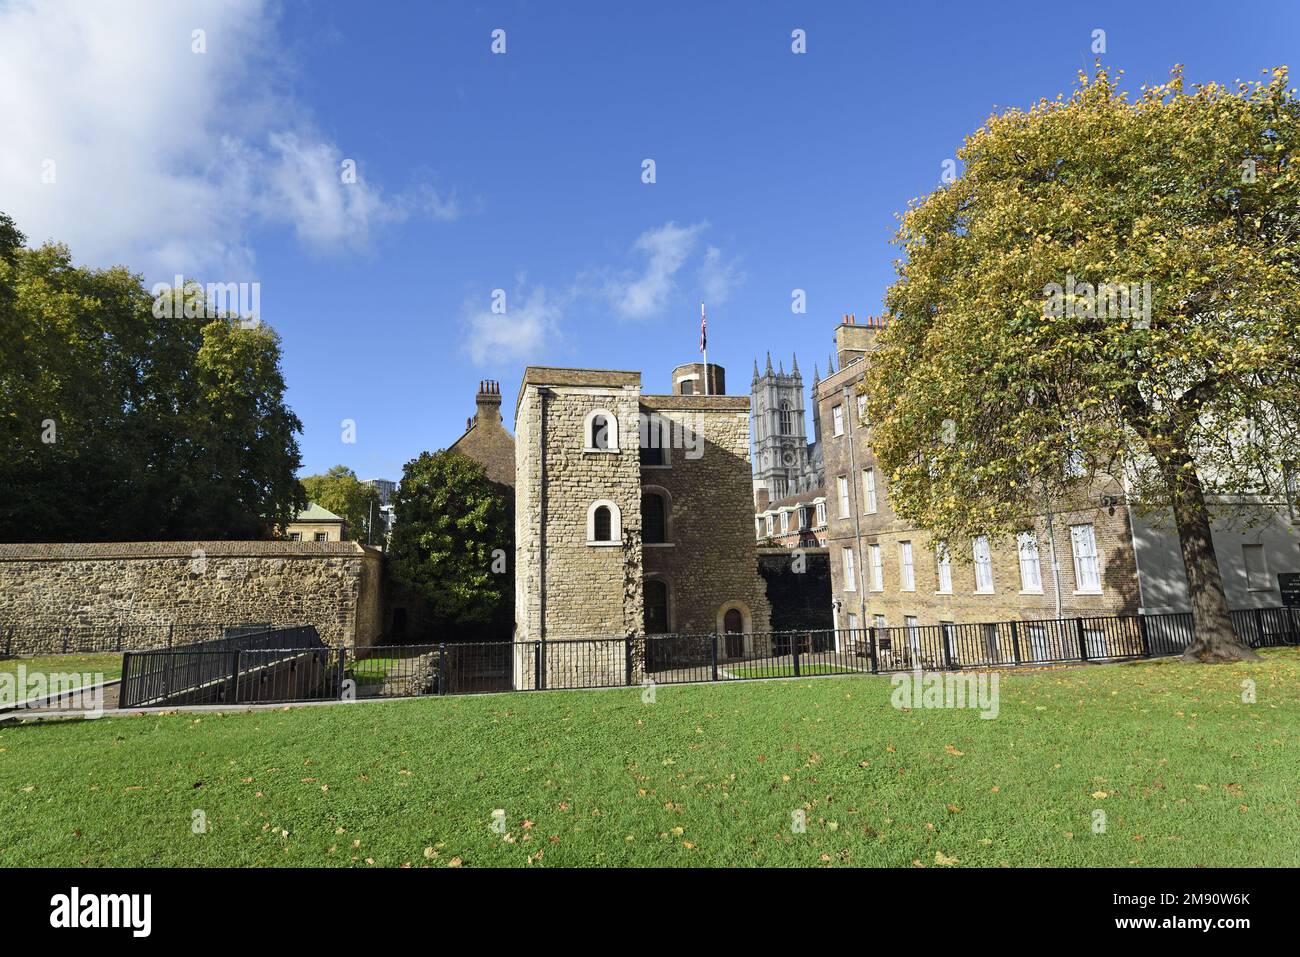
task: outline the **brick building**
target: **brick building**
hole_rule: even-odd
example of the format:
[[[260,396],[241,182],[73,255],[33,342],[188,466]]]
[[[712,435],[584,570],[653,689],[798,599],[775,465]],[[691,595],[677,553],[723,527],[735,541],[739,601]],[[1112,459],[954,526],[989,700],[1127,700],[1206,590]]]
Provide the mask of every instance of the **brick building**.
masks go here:
[[[881,324],[871,318],[861,325],[848,315],[835,331],[837,364],[813,389],[823,429],[822,439],[826,478],[827,546],[830,551],[834,614],[837,628],[963,624],[1187,611],[1187,588],[1175,537],[1124,505],[1127,500],[1122,484],[1105,478],[1068,500],[1045,503],[1044,512],[1011,537],[980,536],[970,541],[941,543],[895,514],[890,502],[888,483],[874,456],[861,386]],[[1239,527],[1222,517],[1214,523],[1215,543],[1231,608],[1266,607],[1282,603],[1273,573],[1300,570],[1300,513],[1281,504],[1260,502],[1251,529]],[[1029,641],[1046,640],[1047,629],[1032,625],[1026,630]]]
[[[725,381],[719,368],[709,377],[710,394],[704,394],[690,365],[674,370],[674,394],[645,394],[639,372],[530,367],[525,370],[515,413],[516,541],[516,642],[554,642],[586,638],[620,638],[646,634],[733,633],[738,637],[721,642],[723,656],[758,653],[771,619],[764,583],[758,574],[753,530],[748,397],[717,394]],[[622,680],[625,664],[622,650],[604,642],[582,658],[552,654],[547,667],[581,667],[586,680]],[[534,671],[516,662],[516,687],[531,687]]]
[[[499,382],[492,380],[482,380],[475,398],[476,414],[467,420],[466,430],[447,450],[460,453],[484,466],[490,480],[504,486],[513,487],[515,480],[515,440],[503,424],[500,408],[502,400]]]

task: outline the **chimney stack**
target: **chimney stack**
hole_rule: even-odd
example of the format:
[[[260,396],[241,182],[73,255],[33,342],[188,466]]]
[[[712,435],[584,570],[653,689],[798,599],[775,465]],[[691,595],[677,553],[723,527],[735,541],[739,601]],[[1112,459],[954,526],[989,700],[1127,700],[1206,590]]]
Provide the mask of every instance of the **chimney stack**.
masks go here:
[[[474,418],[474,423],[479,426],[500,427],[501,420],[500,407],[502,401],[500,391],[499,382],[492,380],[481,380],[476,398],[476,414]]]

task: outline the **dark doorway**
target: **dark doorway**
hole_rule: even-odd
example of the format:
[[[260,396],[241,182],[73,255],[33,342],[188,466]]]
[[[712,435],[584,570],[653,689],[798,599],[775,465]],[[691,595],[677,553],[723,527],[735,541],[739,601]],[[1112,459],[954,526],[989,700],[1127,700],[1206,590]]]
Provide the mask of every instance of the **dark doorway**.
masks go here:
[[[668,595],[666,583],[657,579],[646,579],[643,586],[644,600],[645,634],[663,634],[669,632],[668,613]]]
[[[740,611],[734,608],[729,610],[724,614],[723,628],[725,635],[725,654],[728,659],[741,658],[744,654],[743,617]]]

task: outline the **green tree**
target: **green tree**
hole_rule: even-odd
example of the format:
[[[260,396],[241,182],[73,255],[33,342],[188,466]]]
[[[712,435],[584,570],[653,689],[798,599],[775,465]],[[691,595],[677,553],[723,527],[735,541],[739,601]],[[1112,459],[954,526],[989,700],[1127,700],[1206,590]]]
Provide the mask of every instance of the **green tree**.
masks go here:
[[[1042,508],[1044,495],[1081,494],[1102,480],[1124,481],[1136,509],[1171,511],[1190,588],[1196,636],[1187,659],[1219,661],[1256,657],[1234,638],[1211,534],[1211,515],[1223,496],[1282,497],[1285,464],[1298,458],[1300,407],[1300,107],[1281,67],[1263,83],[1184,87],[1180,70],[1130,101],[1102,66],[1070,95],[991,117],[961,148],[962,176],[908,207],[897,238],[906,255],[886,299],[890,323],[871,358],[867,383],[875,452],[890,475],[894,508],[941,538],[955,539],[988,530],[1010,531]],[[1149,312],[1090,295],[1083,283],[1150,284]]]
[[[260,538],[290,519],[305,500],[295,474],[301,460],[295,436],[302,424],[285,405],[279,339],[266,325],[247,327],[232,317],[186,318],[181,310],[155,309],[155,297],[125,268],[95,270],[74,266],[67,246],[52,244],[28,250],[9,217],[0,216],[0,483],[0,541],[109,541]],[[186,293],[201,297],[201,286],[187,283]],[[162,301],[183,295],[176,290],[162,293]]]
[[[384,523],[380,508],[381,503],[378,491],[360,481],[354,471],[343,465],[336,465],[323,474],[304,477],[302,483],[308,499],[344,518],[347,523],[348,537],[359,542],[380,545],[384,542]],[[374,524],[374,535],[370,535],[372,520]]]
[[[390,543],[390,568],[395,581],[426,600],[436,627],[483,633],[495,630],[497,637],[508,637],[513,619],[513,518],[509,491],[488,479],[483,466],[460,454],[443,450],[436,453],[426,452],[405,464],[394,506],[397,517]]]

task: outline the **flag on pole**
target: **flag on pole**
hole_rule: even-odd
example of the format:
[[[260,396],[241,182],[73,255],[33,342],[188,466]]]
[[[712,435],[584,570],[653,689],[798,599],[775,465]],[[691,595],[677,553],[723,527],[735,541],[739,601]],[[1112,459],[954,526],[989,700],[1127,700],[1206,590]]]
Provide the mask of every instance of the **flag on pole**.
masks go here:
[[[702,353],[706,352],[707,346],[706,319],[704,302],[701,302],[700,348]]]

